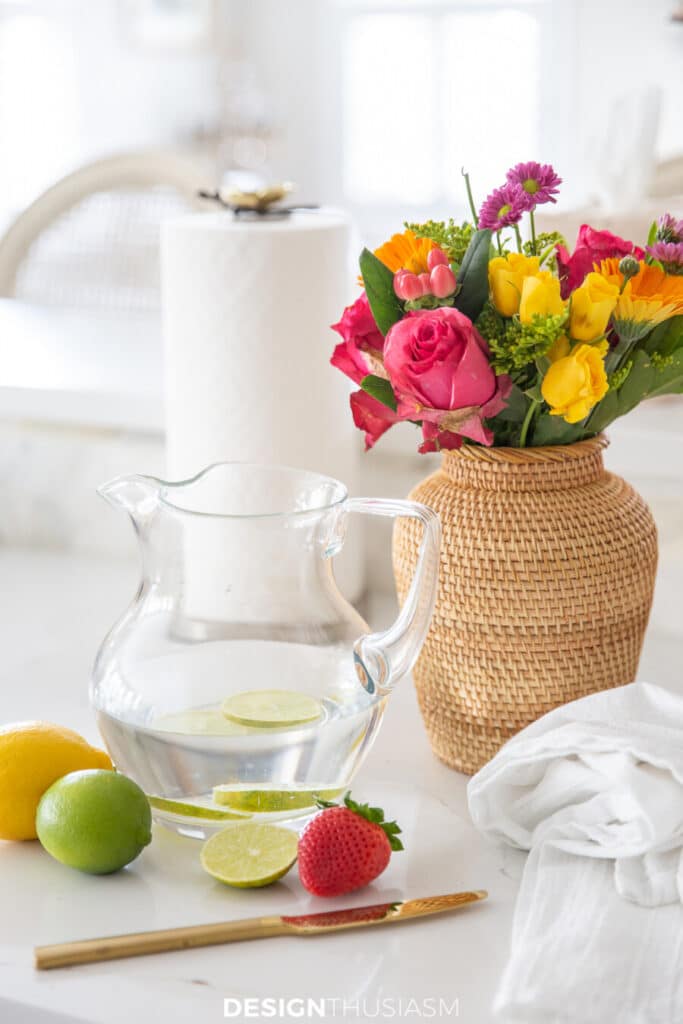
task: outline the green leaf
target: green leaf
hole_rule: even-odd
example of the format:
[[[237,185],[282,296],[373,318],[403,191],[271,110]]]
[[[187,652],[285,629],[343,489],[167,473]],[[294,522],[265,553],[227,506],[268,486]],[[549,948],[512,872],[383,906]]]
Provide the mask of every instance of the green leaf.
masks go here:
[[[618,392],[610,390],[605,396],[594,408],[591,413],[587,425],[592,433],[599,433],[605,429],[619,414],[619,407]]]
[[[524,391],[524,394],[533,401],[538,402],[544,401],[541,388],[541,380],[537,379],[535,383]]]
[[[594,408],[589,417],[586,425],[590,434],[599,433],[616,419],[628,413],[644,399],[653,385],[655,370],[649,357],[643,350],[637,350],[633,355],[631,368],[623,384],[617,390],[610,390],[607,394]]]
[[[390,382],[386,379],[375,375],[368,375],[361,380],[360,387],[371,396],[395,412],[397,406],[397,401]]]
[[[683,347],[683,316],[676,316],[657,325],[644,342],[643,346],[648,353],[656,352],[664,356],[668,356]]]
[[[492,232],[488,229],[476,231],[471,240],[462,262],[459,273],[457,277],[459,288],[455,301],[455,307],[473,321],[479,316],[488,298],[488,266]]]
[[[655,243],[657,234],[657,223],[655,219],[652,223],[650,227],[647,239],[647,245],[651,246]]]
[[[414,300],[409,300],[405,302],[405,310],[433,309],[454,306],[454,297],[441,298],[431,295],[423,295]]]
[[[655,366],[655,373],[652,387],[647,396],[648,398],[667,394],[683,394],[683,347],[665,359],[664,365],[660,367]]]
[[[548,413],[542,413],[536,420],[530,446],[561,445],[572,443],[580,439],[585,434],[585,428],[581,423],[569,424],[560,416],[552,416]]]
[[[616,343],[609,350],[606,355],[604,364],[606,372],[610,376],[620,368],[626,364],[628,352],[634,348],[636,342],[627,339],[619,338]]]
[[[634,353],[632,367],[624,383],[618,391],[619,416],[623,416],[637,406],[654,386],[655,369],[648,355],[644,351],[640,350]]]
[[[508,397],[506,406],[494,417],[488,419],[487,423],[495,429],[494,425],[500,422],[512,422],[518,424],[522,422],[529,404],[523,392],[517,385],[513,385],[512,389]]]
[[[402,842],[398,839],[398,835],[402,830],[395,821],[384,821],[384,811],[380,808],[371,807],[366,803],[362,804],[355,801],[351,798],[350,792],[347,792],[344,798],[344,804],[347,809],[374,824],[378,825],[383,829],[391,847],[392,851],[399,851],[404,849]]]
[[[361,254],[359,264],[370,308],[379,330],[385,336],[393,325],[403,317],[403,310],[399,300],[394,291],[392,271],[384,264],[366,247]]]

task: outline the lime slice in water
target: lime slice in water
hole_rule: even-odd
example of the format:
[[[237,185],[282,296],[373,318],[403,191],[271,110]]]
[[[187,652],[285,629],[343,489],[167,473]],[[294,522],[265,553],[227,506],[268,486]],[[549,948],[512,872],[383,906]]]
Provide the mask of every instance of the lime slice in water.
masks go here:
[[[306,694],[293,691],[272,689],[247,691],[233,695],[224,701],[222,707],[223,714],[233,722],[254,727],[270,728],[297,725],[314,721],[320,717],[322,710],[321,702]]]
[[[227,736],[247,735],[251,731],[245,726],[229,720],[218,709],[213,710],[190,710],[162,716],[153,723],[153,728],[159,731],[181,733],[186,735]]]
[[[228,785],[221,785],[213,788],[213,799],[218,805],[230,808],[235,811],[248,812],[279,812],[314,807],[318,797],[324,800],[333,800],[342,793],[343,789],[296,790],[276,789],[236,789]]]
[[[189,803],[155,796],[148,796],[149,803],[152,808],[167,813],[190,818],[218,821],[242,820],[245,815]]]
[[[200,857],[202,867],[213,877],[226,884],[240,888],[261,887],[272,883],[284,876],[296,861],[298,840],[296,832],[277,826],[247,822],[230,826],[213,836],[203,846]]]

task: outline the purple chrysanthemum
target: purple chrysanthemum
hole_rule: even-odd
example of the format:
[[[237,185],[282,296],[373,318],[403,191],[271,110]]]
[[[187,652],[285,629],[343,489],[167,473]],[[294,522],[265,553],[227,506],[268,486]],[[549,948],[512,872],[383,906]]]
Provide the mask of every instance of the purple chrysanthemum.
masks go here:
[[[657,223],[657,227],[656,238],[658,242],[673,243],[679,243],[683,242],[683,220],[679,220],[670,214],[666,213],[660,217]]]
[[[530,161],[518,164],[507,172],[507,183],[519,186],[523,194],[524,210],[530,210],[540,204],[557,201],[554,197],[557,193],[562,180],[556,173],[550,164],[540,164],[534,161]]]
[[[683,273],[683,241],[679,242],[657,242],[651,246],[646,247],[647,251],[652,257],[660,262],[665,272],[678,275]]]
[[[506,183],[501,187],[494,190],[484,201],[480,211],[478,228],[483,229],[487,228],[496,231],[519,222],[525,210],[523,190],[517,185]]]

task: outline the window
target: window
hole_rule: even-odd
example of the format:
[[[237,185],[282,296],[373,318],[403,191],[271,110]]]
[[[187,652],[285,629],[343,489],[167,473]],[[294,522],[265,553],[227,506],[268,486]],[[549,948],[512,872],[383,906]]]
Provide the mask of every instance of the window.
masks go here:
[[[340,44],[330,37],[330,52],[338,51],[329,73],[339,77],[341,88],[328,87],[330,95],[339,94],[340,138],[329,142],[337,148],[338,194],[353,210],[366,231],[386,230],[406,219],[467,214],[461,168],[468,169],[479,200],[500,182],[506,168],[520,159],[556,160],[569,177],[570,142],[568,73],[572,52],[572,13],[555,0],[510,3],[379,0],[337,0],[335,35]]]
[[[0,139],[2,143],[2,160],[0,170],[0,228],[77,161],[79,152],[79,109],[73,47],[68,31],[64,25],[29,8],[22,10],[20,6],[4,8],[0,3]]]

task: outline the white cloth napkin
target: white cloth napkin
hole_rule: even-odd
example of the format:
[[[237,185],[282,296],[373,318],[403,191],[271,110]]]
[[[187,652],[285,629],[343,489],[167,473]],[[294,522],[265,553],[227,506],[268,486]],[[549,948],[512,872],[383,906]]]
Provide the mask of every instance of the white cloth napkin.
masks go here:
[[[495,1003],[496,1019],[527,1024],[679,1024],[683,1016],[683,699],[655,685],[636,683],[586,697],[552,711],[511,739],[468,784],[469,809],[475,824],[483,833],[529,852],[514,915],[511,953]]]

